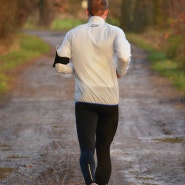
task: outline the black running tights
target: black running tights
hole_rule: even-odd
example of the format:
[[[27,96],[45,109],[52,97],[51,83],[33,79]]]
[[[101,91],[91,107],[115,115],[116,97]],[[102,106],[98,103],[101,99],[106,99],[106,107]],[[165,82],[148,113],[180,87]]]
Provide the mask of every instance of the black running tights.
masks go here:
[[[86,184],[89,185],[94,182],[100,185],[107,185],[110,178],[111,172],[110,146],[112,142],[117,129],[118,121],[118,105],[106,105],[87,103],[77,102],[75,105],[76,123],[77,131],[79,142],[81,152],[80,161],[81,168]],[[95,150],[96,148],[97,162],[97,167],[95,167],[95,161],[94,156]]]

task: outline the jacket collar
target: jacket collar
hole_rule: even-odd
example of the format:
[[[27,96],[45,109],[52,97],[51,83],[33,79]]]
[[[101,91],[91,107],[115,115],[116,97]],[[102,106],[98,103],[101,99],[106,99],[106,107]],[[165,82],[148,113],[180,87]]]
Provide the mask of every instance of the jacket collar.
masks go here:
[[[105,21],[102,17],[98,16],[91,16],[89,19],[88,23],[91,25],[99,25],[105,23]]]

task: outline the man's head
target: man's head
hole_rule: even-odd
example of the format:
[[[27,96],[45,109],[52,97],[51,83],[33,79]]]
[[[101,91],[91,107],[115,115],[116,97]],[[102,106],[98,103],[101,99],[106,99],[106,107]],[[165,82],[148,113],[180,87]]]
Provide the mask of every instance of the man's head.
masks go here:
[[[109,5],[108,0],[88,0],[88,9],[87,7],[88,15],[91,16],[100,16],[104,18],[106,18],[106,17],[108,13],[108,7]]]

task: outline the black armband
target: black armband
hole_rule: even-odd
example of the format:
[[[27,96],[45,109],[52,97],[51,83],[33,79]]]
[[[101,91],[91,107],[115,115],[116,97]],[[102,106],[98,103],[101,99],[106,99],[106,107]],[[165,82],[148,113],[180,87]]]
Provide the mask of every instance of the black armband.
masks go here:
[[[65,57],[62,57],[58,56],[57,51],[56,53],[53,65],[54,68],[55,66],[55,64],[60,63],[60,64],[64,64],[65,65],[69,63],[69,58]]]

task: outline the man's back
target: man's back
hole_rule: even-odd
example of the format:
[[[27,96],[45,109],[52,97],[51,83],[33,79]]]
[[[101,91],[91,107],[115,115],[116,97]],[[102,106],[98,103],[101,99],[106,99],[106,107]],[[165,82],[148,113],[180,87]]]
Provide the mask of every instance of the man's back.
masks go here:
[[[119,94],[117,78],[117,59],[121,64],[125,62],[127,67],[128,65],[126,60],[130,57],[130,51],[126,48],[130,48],[128,42],[125,38],[123,31],[118,27],[107,24],[104,19],[98,16],[91,16],[88,23],[77,27],[69,31],[66,35],[64,39],[63,43],[57,51],[59,55],[70,58],[74,66],[75,74],[75,100],[77,101],[97,103],[106,104],[118,104],[119,98]],[[125,71],[125,69],[121,66]]]
[[[114,104],[118,103],[118,87],[116,73],[116,69],[114,61],[114,39],[116,35],[113,30],[113,26],[106,24],[104,20],[98,16],[94,16],[90,18],[88,23],[80,26],[72,30],[70,35],[72,56],[71,60],[74,65],[76,75],[77,75],[76,81],[77,85],[76,88],[76,92],[80,92],[75,94],[79,97],[75,98],[85,101],[96,103],[110,104]],[[81,85],[83,82],[83,87]],[[83,90],[83,94],[81,93]]]

